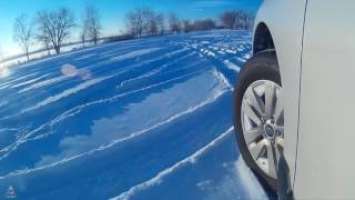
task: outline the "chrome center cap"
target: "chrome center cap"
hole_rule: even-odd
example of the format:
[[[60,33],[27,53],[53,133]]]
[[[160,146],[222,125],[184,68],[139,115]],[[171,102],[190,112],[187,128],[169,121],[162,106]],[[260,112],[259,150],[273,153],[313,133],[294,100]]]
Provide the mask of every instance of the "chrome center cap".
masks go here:
[[[267,120],[264,125],[264,133],[266,138],[272,140],[270,139],[274,139],[275,137],[275,132],[276,134],[274,123],[273,124],[272,120]]]

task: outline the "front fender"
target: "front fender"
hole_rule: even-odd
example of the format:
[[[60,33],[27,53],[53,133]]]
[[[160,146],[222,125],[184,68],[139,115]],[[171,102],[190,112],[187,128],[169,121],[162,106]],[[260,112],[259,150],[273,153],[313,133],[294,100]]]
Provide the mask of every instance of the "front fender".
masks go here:
[[[268,28],[271,34],[279,63],[283,88],[282,99],[284,103],[285,129],[285,150],[284,148],[285,159],[290,169],[291,183],[293,187],[296,171],[298,133],[300,85],[301,73],[301,59],[304,21],[304,17],[306,2],[306,0],[265,0],[262,4],[257,14],[254,27],[253,35],[254,35],[253,39],[255,42],[255,32],[256,28],[260,23],[264,23]]]

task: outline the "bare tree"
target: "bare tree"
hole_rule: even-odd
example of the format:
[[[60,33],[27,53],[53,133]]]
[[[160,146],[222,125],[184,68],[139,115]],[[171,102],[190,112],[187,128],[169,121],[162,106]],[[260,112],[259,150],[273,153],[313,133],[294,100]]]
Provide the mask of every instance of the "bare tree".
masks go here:
[[[157,16],[154,11],[150,10],[146,10],[145,14],[146,22],[147,24],[145,28],[146,28],[146,33],[150,35],[157,35],[159,31],[158,24]]]
[[[170,31],[174,33],[182,32],[181,31],[181,23],[177,16],[175,15],[177,14],[171,13],[169,17],[169,23]]]
[[[82,28],[83,28],[81,37],[82,36],[83,37],[85,42],[86,38],[93,41],[95,45],[96,45],[100,36],[102,27],[100,21],[100,17],[98,9],[92,6],[87,6],[85,10],[85,11]]]
[[[139,38],[142,36],[145,27],[144,18],[144,9],[140,8],[138,8],[133,11],[129,12],[126,17],[128,30],[129,30],[130,34]]]
[[[253,24],[254,20],[254,16],[251,14],[244,11],[227,11],[223,13],[220,18],[224,28],[235,29],[243,29],[248,30],[252,29]]]
[[[157,24],[159,30],[159,34],[163,35],[165,30],[165,18],[163,14],[157,14],[156,18]]]
[[[129,31],[132,35],[137,37],[141,37],[144,35],[157,35],[158,33],[162,33],[164,28],[164,16],[161,14],[157,13],[153,10],[149,8],[145,7],[143,8],[138,8],[128,13],[126,18],[127,22],[127,26]]]
[[[85,41],[86,43],[88,32],[87,34],[88,30],[86,21],[86,17],[85,14],[83,14],[81,24],[81,30],[79,38],[80,37],[81,44],[82,42],[82,47],[85,47]]]
[[[162,34],[164,31],[164,16],[161,14],[157,13],[152,10],[148,9],[146,9],[144,13],[145,18],[146,22],[146,28],[145,32],[150,35],[155,35]]]
[[[182,25],[183,32],[187,33],[193,31],[193,24],[188,20],[183,20]]]
[[[71,29],[75,26],[75,23],[73,13],[69,9],[65,8],[61,8],[50,12],[46,11],[42,11],[38,13],[37,19],[39,36],[38,38],[50,41],[51,45],[55,50],[57,54],[59,54],[64,41],[70,37],[70,33]]]
[[[233,29],[234,29],[237,21],[238,16],[238,12],[236,11],[227,11],[223,13],[220,18],[222,23],[224,27],[224,28]]]
[[[29,60],[29,53],[30,47],[32,43],[33,36],[32,25],[29,21],[27,16],[23,14],[22,14],[15,19],[14,28],[14,36],[13,34],[14,41],[18,43],[24,51],[26,55],[27,59],[28,62]]]
[[[193,23],[193,30],[198,31],[211,30],[215,28],[216,28],[216,23],[211,19],[206,19],[202,20],[198,20]]]
[[[251,31],[253,29],[255,16],[251,13],[245,12],[243,12],[242,17],[243,15],[242,20],[242,28],[246,30],[250,30]]]
[[[82,44],[82,47],[85,47],[86,38],[87,32],[86,34],[86,30],[83,26],[83,29],[81,33],[80,34],[80,40]]]
[[[48,56],[51,55],[51,47],[50,42],[51,44],[49,37],[46,35],[38,34],[36,37],[37,40],[41,42],[46,50],[47,50],[47,54]]]

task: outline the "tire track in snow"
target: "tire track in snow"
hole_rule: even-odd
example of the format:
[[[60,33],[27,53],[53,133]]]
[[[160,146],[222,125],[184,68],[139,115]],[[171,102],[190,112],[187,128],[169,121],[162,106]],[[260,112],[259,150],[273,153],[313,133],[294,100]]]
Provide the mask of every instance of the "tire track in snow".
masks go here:
[[[234,88],[232,85],[224,75],[220,71],[215,68],[214,67],[213,74],[218,80],[222,82],[229,88],[230,88],[233,92]]]
[[[170,57],[189,50],[188,48],[182,48],[184,49],[180,49],[176,50],[175,48],[172,52],[166,52],[162,55],[160,55],[151,59],[148,59],[142,62],[132,64],[128,65],[123,65],[125,66],[120,68],[120,69],[127,70],[126,68],[128,68],[131,70],[145,65],[150,63],[157,62]],[[109,64],[113,64],[117,65],[121,61],[125,61],[127,60],[122,60],[120,59],[113,61],[109,59],[105,59],[104,61],[94,63],[94,64],[84,67],[90,69],[95,69]],[[139,56],[137,57],[133,57],[130,59],[135,58],[139,58]],[[149,53],[145,53],[144,55],[149,55]],[[142,56],[144,56],[143,55],[139,55]],[[122,55],[123,56],[126,54]]]
[[[24,175],[43,170],[67,163],[78,159],[87,156],[106,150],[112,147],[120,144],[124,142],[127,142],[138,137],[149,133],[149,132],[168,124],[180,118],[190,114],[214,102],[227,92],[232,90],[226,87],[226,88],[220,90],[215,92],[214,94],[204,101],[194,106],[192,106],[183,111],[172,116],[165,120],[155,124],[148,128],[138,131],[132,133],[125,137],[111,141],[109,144],[103,145],[99,147],[83,153],[78,154],[50,164],[35,168],[31,169],[23,170],[18,170],[10,173],[6,175],[0,177],[0,181],[12,177]],[[2,157],[0,160],[4,159]]]
[[[30,86],[23,89],[18,92],[19,94],[20,92],[20,94],[31,90],[36,89],[47,86],[51,85],[55,83],[63,81],[72,78],[67,76],[61,75],[63,76],[60,76],[45,80],[31,85]]]
[[[70,89],[68,89],[64,91],[63,92],[53,96],[51,96],[45,99],[33,106],[28,108],[21,111],[22,115],[24,113],[38,109],[47,105],[58,101],[66,97],[70,96],[88,88],[99,83],[114,77],[114,75],[109,75],[111,76],[106,76],[89,80],[90,81],[86,81]]]
[[[134,78],[126,80],[121,82],[120,86],[117,87],[121,87],[129,83],[130,82],[136,81],[141,79],[150,77],[157,74],[166,68],[168,68],[168,67],[178,63],[179,62],[183,61],[183,60],[192,56],[196,53],[194,52],[192,52],[177,59],[163,65],[157,69],[154,70],[150,72]]]
[[[0,148],[0,153],[5,153],[11,151],[11,152],[17,149],[20,145],[25,143],[28,141],[33,141],[39,139],[45,138],[47,136],[51,135],[51,131],[46,134],[40,135],[34,138],[30,138],[38,132],[46,128],[50,128],[61,121],[65,120],[67,118],[72,117],[81,112],[84,108],[92,106],[97,104],[101,104],[115,101],[121,98],[144,91],[150,89],[157,88],[171,82],[183,79],[193,75],[196,75],[204,70],[199,70],[197,71],[167,80],[139,89],[126,92],[122,94],[115,95],[115,96],[104,99],[102,99],[87,103],[86,104],[77,106],[63,113],[56,117],[52,120],[41,125],[37,128],[31,131],[27,134],[22,136],[18,140],[11,144],[1,149]],[[198,62],[189,65],[183,68],[172,70],[167,71],[167,74],[182,69],[189,68],[194,65],[200,63]],[[187,49],[183,50],[173,51],[170,55],[174,55],[178,52],[183,52]],[[182,57],[181,58],[186,58],[194,54],[194,52],[189,54]],[[7,157],[9,155],[2,155],[0,159],[1,160]],[[154,72],[151,76],[155,74]],[[181,60],[180,57],[178,60]]]
[[[17,83],[15,82],[21,81],[30,77],[37,75],[37,73],[33,73],[25,75],[24,75],[13,79],[8,81],[3,82],[0,84],[0,88],[3,89],[9,87],[11,87],[9,86],[13,83]]]
[[[50,124],[50,126],[53,126],[58,123],[71,117],[73,117],[77,114],[78,114],[83,111],[82,110],[91,106],[100,104],[109,103],[115,102],[120,99],[126,97],[130,95],[136,94],[140,92],[143,92],[149,89],[160,88],[158,87],[163,86],[169,83],[187,78],[202,72],[204,70],[200,70],[198,71],[186,74],[170,79],[144,87],[139,89],[133,90],[120,94],[108,98],[95,101],[82,105],[79,106],[69,110],[63,113],[53,120]],[[31,140],[41,139],[44,135],[41,135],[38,137],[36,137]]]
[[[150,89],[157,88],[171,82],[183,79],[199,73],[203,70],[187,74],[164,81],[145,87],[136,90],[130,91],[104,99],[102,99],[84,104],[71,109],[63,113],[52,120],[43,124],[37,128],[29,132],[28,134],[24,135],[18,140],[4,148],[0,149],[0,153],[7,153],[0,157],[0,161],[9,156],[11,152],[15,151],[18,147],[30,141],[33,141],[47,137],[52,134],[52,131],[30,138],[38,132],[46,128],[50,129],[54,126],[62,121],[66,120],[71,117],[73,117],[78,114],[84,109],[94,105],[107,103],[114,102],[124,97],[144,91]]]
[[[107,103],[114,102],[124,97],[151,89],[157,88],[159,87],[175,81],[185,79],[183,78],[191,77],[204,71],[202,68],[201,70],[186,74],[167,80],[145,87],[135,90],[130,91],[120,94],[104,99],[102,99],[81,105],[71,109],[63,113],[57,117],[50,121],[29,132],[28,134],[24,135],[17,140],[13,143],[1,149],[0,152],[4,155],[0,156],[0,161],[8,157],[12,152],[16,151],[18,147],[28,142],[37,140],[45,138],[53,134],[53,131],[46,132],[46,134],[43,134],[33,137],[36,133],[46,128],[50,129],[57,124],[64,120],[66,120],[80,113],[84,109],[94,105]],[[225,90],[232,90],[233,88],[228,82],[223,75],[213,68],[212,73],[219,82],[223,84]]]
[[[155,52],[162,49],[163,48],[150,48],[148,49],[141,49],[131,52],[129,52],[125,54],[114,57],[109,60],[113,61],[118,61],[130,59],[145,55],[151,53]]]
[[[135,69],[136,68],[143,67],[149,64],[150,63],[158,62],[159,61],[170,57],[175,55],[179,53],[182,53],[189,50],[188,48],[183,48],[185,49],[181,49],[171,52],[165,54],[156,58],[145,61],[137,64],[130,65],[126,66],[131,68],[126,68],[123,70],[116,72],[113,76],[112,74],[110,78],[123,74]],[[57,98],[56,96],[58,96],[62,94],[58,94],[53,97],[49,97],[46,99],[39,103],[37,103],[37,106],[31,106],[33,107],[23,109],[21,112],[10,115],[0,118],[0,120],[6,120],[17,116],[39,108],[44,106],[47,105],[43,101],[54,101],[50,99]],[[95,79],[92,79],[81,84],[92,84],[90,83],[85,83],[93,80]],[[80,83],[80,86],[79,85],[75,87],[77,87],[83,87]],[[65,89],[62,93],[67,93]],[[96,64],[98,65],[93,65],[96,67],[100,64]],[[100,79],[102,78],[97,78],[94,80]],[[73,88],[69,89],[67,90],[73,90]],[[45,104],[45,105],[39,105],[40,104]],[[87,67],[90,68],[92,67]],[[98,81],[101,82],[103,81]]]
[[[55,77],[51,79],[45,80],[34,84],[19,91],[20,94],[31,90],[40,88],[51,85],[58,82],[64,81],[71,78],[71,77],[66,76],[62,75],[62,76]],[[155,59],[158,59],[153,61],[157,61],[166,57],[167,56],[173,56],[179,53],[182,53],[188,50],[186,49],[180,49],[166,54]],[[138,53],[135,51],[136,54],[141,55],[146,55],[144,54],[155,52],[150,49],[147,49],[151,51],[146,51]],[[124,54],[124,55],[121,55],[121,59],[123,56],[127,57],[131,57],[133,55],[128,55]],[[85,69],[94,68],[92,67],[97,67],[97,65],[93,66],[84,68]],[[143,65],[145,63],[140,63],[139,65]],[[133,65],[134,67],[137,66],[137,65]],[[127,72],[127,69],[126,71],[123,72]],[[128,65],[127,67],[129,67]]]
[[[228,68],[239,73],[241,69],[240,67],[229,60],[224,60],[223,62],[227,68]]]
[[[173,173],[183,167],[189,164],[193,164],[197,162],[198,159],[212,148],[218,144],[227,136],[232,133],[233,129],[233,127],[231,127],[222,133],[215,139],[213,140],[208,144],[197,151],[191,155],[180,161],[158,173],[157,175],[146,181],[136,185],[132,187],[128,190],[115,197],[111,198],[111,200],[128,200],[134,195],[141,191],[145,190],[156,185],[158,185],[162,182],[165,177]]]
[[[46,77],[48,75],[42,75],[42,76],[28,80],[29,81],[22,82],[11,86],[11,88],[15,88],[13,89],[17,88],[31,84],[36,82]]]
[[[202,56],[206,56],[208,59],[212,59],[222,64],[227,68],[236,72],[239,73],[241,69],[238,65],[234,63],[229,59],[224,59],[218,58],[217,54],[225,55],[225,53],[233,54],[234,55],[238,53],[238,52],[241,53],[245,49],[243,48],[238,47],[237,50],[225,49],[225,48],[218,50],[215,49],[219,47],[213,47],[205,48],[203,47],[199,48],[199,45],[192,45],[193,47],[191,47],[201,53]],[[246,58],[247,60],[250,56],[250,54],[246,53],[245,55],[241,56],[236,56],[236,59],[241,62],[244,63],[246,62]],[[225,52],[223,53],[219,53],[219,51]],[[213,51],[217,51],[217,53],[215,52]],[[231,57],[232,58],[235,56]]]

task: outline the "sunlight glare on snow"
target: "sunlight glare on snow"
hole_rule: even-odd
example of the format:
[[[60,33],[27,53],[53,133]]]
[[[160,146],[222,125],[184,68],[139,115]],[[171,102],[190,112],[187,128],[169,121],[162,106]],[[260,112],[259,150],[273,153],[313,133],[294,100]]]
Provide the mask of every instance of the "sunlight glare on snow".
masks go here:
[[[0,76],[1,78],[5,78],[9,76],[10,74],[10,69],[9,71],[8,67],[2,66],[0,64]]]
[[[79,69],[75,66],[71,64],[64,64],[61,68],[61,72],[64,76],[69,77],[74,77],[78,76],[84,80],[86,80],[91,79],[92,75],[90,71],[91,70],[85,69]]]
[[[78,74],[78,70],[77,69],[74,65],[68,64],[64,64],[61,68],[61,70],[62,74],[69,77],[73,77],[77,75]]]

